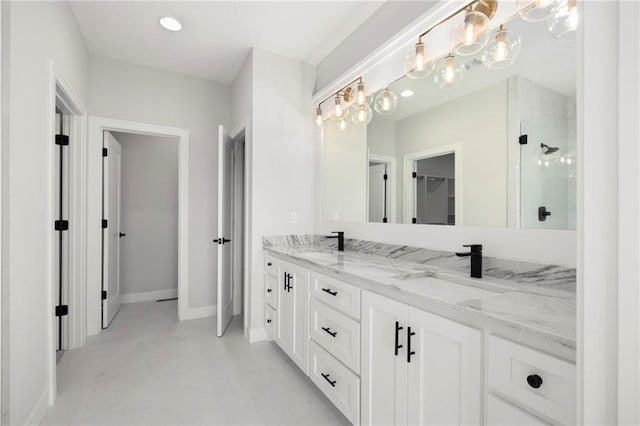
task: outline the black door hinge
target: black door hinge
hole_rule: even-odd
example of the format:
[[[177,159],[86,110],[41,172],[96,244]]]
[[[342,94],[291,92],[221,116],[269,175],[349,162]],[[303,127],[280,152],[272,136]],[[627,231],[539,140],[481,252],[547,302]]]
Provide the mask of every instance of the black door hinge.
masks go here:
[[[107,298],[107,292],[108,291],[104,290],[102,292],[102,300],[106,300]]]
[[[67,231],[69,228],[69,224],[68,220],[56,220],[54,223],[54,227],[55,231]]]
[[[108,149],[104,147],[102,149],[102,153],[103,157],[107,157],[108,155]]]
[[[69,145],[69,136],[67,135],[55,135],[55,144],[58,145],[65,146]]]
[[[519,143],[520,145],[524,145],[528,143],[528,135],[526,134],[519,136]]]
[[[106,219],[102,219],[102,228],[105,229],[108,227],[108,220]]]
[[[415,224],[417,223],[417,218],[413,217],[415,218],[412,218],[412,223]]]
[[[412,172],[412,178],[417,178],[417,172],[413,171],[415,172]]]
[[[55,307],[55,316],[58,317],[64,316],[68,315],[68,305],[59,305]]]
[[[384,181],[388,180],[388,175],[385,173],[383,176],[383,180],[386,180]]]

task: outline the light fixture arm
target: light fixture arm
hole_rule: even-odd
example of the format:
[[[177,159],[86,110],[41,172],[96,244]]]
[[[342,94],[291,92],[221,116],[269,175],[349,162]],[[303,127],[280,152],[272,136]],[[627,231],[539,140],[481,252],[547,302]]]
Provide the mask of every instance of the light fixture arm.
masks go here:
[[[350,88],[350,86],[354,84],[355,83],[361,83],[363,82],[363,78],[361,76],[351,81],[338,90],[332,93],[326,97],[321,100],[318,104],[318,108],[321,108],[323,103],[324,103],[329,100],[334,98],[337,95],[344,95],[346,90]]]

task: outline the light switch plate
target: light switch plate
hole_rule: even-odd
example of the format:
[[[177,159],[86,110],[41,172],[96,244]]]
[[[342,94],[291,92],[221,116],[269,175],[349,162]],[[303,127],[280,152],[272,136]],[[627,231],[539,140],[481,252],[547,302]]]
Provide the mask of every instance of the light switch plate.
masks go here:
[[[297,212],[294,211],[290,213],[290,223],[293,224],[297,224],[298,219],[298,215]]]

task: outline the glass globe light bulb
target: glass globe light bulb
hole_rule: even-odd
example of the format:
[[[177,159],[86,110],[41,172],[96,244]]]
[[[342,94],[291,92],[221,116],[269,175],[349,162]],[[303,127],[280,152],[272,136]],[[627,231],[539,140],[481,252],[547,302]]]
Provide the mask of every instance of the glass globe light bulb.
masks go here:
[[[333,113],[337,119],[342,119],[345,114],[346,110],[342,102],[342,99],[339,94],[337,94],[335,100],[335,105]]]
[[[489,18],[483,13],[476,11],[467,11],[465,15],[464,20],[454,27],[452,37],[454,48],[457,55],[464,56],[469,56],[477,53],[485,47],[488,41],[489,37],[488,31],[489,27]]]
[[[453,54],[450,54],[441,60],[435,74],[434,81],[442,88],[452,88],[457,86],[459,82],[464,76],[465,68],[457,63]]]
[[[316,111],[316,116],[314,120],[315,122],[318,126],[322,126],[323,122],[323,111],[321,107],[319,105]]]
[[[555,40],[562,41],[571,41],[575,39],[575,32],[579,23],[579,17],[577,9],[576,0],[559,0],[549,17],[548,28]]]
[[[513,64],[519,55],[521,47],[521,40],[520,36],[515,35],[510,31],[501,26],[496,32],[493,39],[486,48],[482,56],[482,61],[486,67],[492,70],[503,69]]]
[[[343,132],[349,130],[351,127],[351,121],[348,116],[349,115],[345,115],[345,116],[339,119],[337,119],[335,123],[338,130]]]
[[[354,110],[351,116],[354,124],[365,126],[369,124],[373,118],[373,114],[371,109],[368,104],[362,105],[354,106]]]
[[[396,111],[398,103],[398,98],[396,94],[387,88],[386,88],[376,95],[374,102],[374,108],[376,112],[380,115],[385,116],[393,114]]]
[[[355,102],[358,105],[367,105],[368,103],[368,98],[366,86],[364,82],[360,81],[357,85],[356,91]]]
[[[414,79],[422,79],[427,77],[433,70],[435,66],[434,62],[430,60],[430,53],[426,47],[422,42],[418,42],[414,47],[412,47],[407,56],[405,70],[407,77]]]
[[[546,20],[551,14],[557,0],[518,0],[517,5],[519,15],[524,20],[528,22],[538,22]]]

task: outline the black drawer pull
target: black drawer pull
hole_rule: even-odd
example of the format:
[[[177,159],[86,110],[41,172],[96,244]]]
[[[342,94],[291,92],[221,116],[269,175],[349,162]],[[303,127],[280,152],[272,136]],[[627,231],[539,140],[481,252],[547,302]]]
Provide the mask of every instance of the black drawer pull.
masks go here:
[[[399,331],[403,329],[404,328],[400,326],[398,321],[396,321],[395,324],[395,356],[399,355],[398,354],[398,350],[403,347],[403,345],[398,343],[399,341]]]
[[[267,291],[267,293],[271,293],[272,291],[272,289],[268,288]]]
[[[337,334],[337,331],[333,332],[331,330],[329,327],[321,327],[321,329],[330,335],[335,338]]]
[[[321,375],[332,387],[336,387],[337,380],[330,380],[330,375],[328,374],[322,373]]]
[[[269,324],[273,321],[271,319],[267,319],[267,324]]]
[[[532,388],[536,389],[540,388],[543,383],[543,380],[539,375],[536,374],[527,376],[527,382]]]
[[[327,288],[322,288],[322,292],[323,291],[333,296],[336,296],[338,292],[336,291],[332,291],[331,289]]]
[[[268,262],[267,265],[268,267],[272,266],[272,262]]]
[[[407,362],[410,363],[411,361],[411,356],[415,354],[415,353],[416,352],[411,350],[411,337],[417,333],[411,331],[411,327],[407,327]]]

